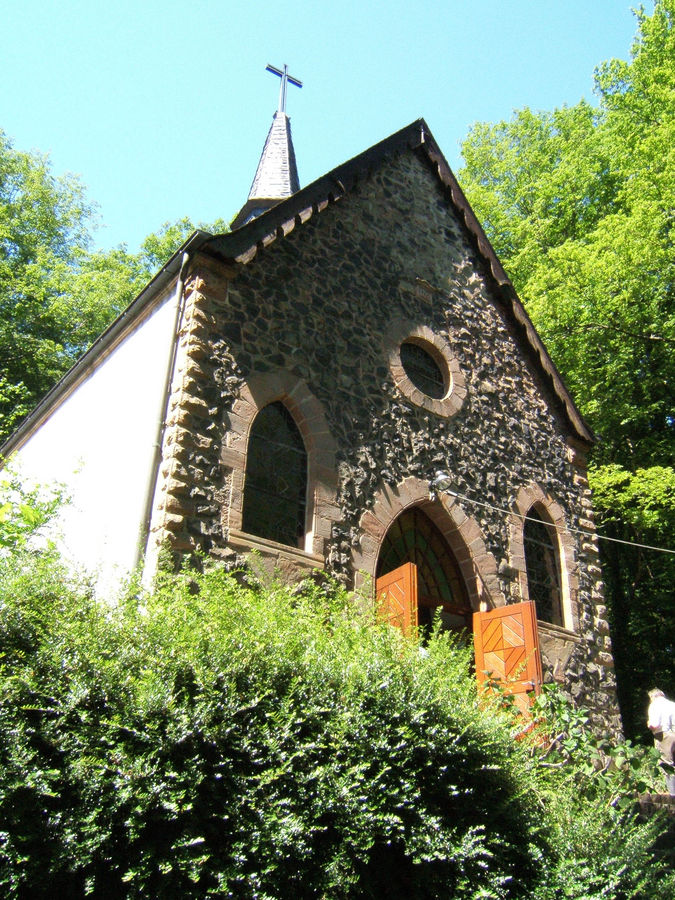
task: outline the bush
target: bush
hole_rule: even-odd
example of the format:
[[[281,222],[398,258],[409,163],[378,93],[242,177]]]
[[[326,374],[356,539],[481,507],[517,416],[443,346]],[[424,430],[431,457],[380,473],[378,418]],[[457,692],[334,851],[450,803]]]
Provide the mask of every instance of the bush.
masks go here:
[[[433,635],[424,654],[338,588],[261,586],[218,570],[169,579],[140,605],[132,598],[114,608],[104,607],[62,575],[54,561],[32,561],[28,565],[4,564],[0,594],[0,885],[7,897],[390,897],[394,898],[637,897],[644,868],[651,897],[667,897],[672,889],[648,862],[652,832],[629,821],[611,807],[582,805],[557,770],[542,769],[537,752],[510,737],[511,715],[474,687],[469,650],[442,633]],[[597,851],[610,838],[630,856]]]
[[[552,867],[549,877],[542,880],[535,893],[538,900],[557,900],[561,898],[639,898],[672,896],[675,888],[672,866],[662,852],[658,864],[651,850],[665,827],[664,819],[656,818],[647,824],[639,824],[637,798],[646,791],[658,791],[661,780],[657,767],[657,755],[653,749],[633,745],[630,741],[612,743],[600,737],[590,726],[590,718],[584,710],[575,707],[556,685],[546,683],[534,704],[535,729],[530,735],[537,764],[541,771],[540,784],[544,792],[547,815],[547,830],[553,852],[546,864]]]

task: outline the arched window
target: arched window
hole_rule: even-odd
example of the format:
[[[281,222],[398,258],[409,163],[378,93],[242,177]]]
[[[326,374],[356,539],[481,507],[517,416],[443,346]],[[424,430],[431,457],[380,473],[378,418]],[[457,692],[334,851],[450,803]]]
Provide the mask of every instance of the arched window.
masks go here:
[[[414,507],[401,513],[391,526],[383,539],[376,571],[377,578],[394,570],[407,561],[417,565],[418,593],[418,621],[421,626],[431,625],[435,611],[439,610],[443,627],[454,629],[470,628],[472,611],[462,576],[453,553],[440,531],[421,509]]]
[[[248,443],[245,473],[242,528],[247,533],[292,546],[304,546],[307,482],[307,455],[302,437],[291,415],[283,404],[278,401],[265,406],[257,415],[252,425]]]
[[[552,528],[541,517],[533,506],[528,512],[524,527],[524,546],[529,599],[536,603],[537,619],[557,625],[563,625],[560,575],[557,549]]]

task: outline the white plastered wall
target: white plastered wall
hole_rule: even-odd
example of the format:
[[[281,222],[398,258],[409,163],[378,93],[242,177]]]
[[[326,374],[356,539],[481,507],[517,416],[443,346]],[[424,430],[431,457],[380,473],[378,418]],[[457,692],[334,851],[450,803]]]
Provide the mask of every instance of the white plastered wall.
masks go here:
[[[175,288],[162,296],[141,323],[128,334],[51,413],[11,458],[22,479],[46,485],[54,482],[63,483],[70,498],[54,526],[64,555],[75,567],[95,575],[98,594],[112,596],[138,560],[149,479],[153,463],[166,376],[174,335],[176,303]]]

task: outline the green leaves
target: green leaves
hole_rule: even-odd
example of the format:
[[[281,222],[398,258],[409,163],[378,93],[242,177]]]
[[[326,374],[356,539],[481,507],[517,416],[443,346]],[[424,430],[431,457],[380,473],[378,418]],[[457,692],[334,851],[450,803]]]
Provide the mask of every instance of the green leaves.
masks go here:
[[[646,533],[667,540],[675,531],[675,468],[662,466],[653,466],[649,468],[639,468],[632,473],[616,463],[592,468],[589,473],[589,479],[594,495],[595,505],[602,517],[602,522],[623,522],[632,525],[638,540]]]
[[[0,131],[0,323],[0,432],[5,435],[23,413],[53,382],[68,366],[66,349],[67,332],[61,332],[53,306],[62,293],[69,274],[88,245],[90,228],[95,219],[95,209],[86,199],[82,186],[73,176],[55,177],[51,174],[47,157],[14,150],[6,135]]]
[[[169,577],[139,605],[131,598],[114,608],[100,604],[51,562],[17,556],[0,574],[0,883],[5,896],[156,896],[354,897],[554,898],[549,889],[564,872],[572,896],[603,897],[612,878],[624,890],[640,879],[652,833],[607,814],[608,791],[597,781],[592,817],[585,810],[586,760],[573,764],[574,778],[554,777],[524,743],[511,741],[512,713],[476,692],[468,649],[440,632],[430,638],[427,655],[365,610],[363,599],[307,585],[298,592],[275,583],[244,589],[222,569],[201,575]],[[621,827],[636,856],[628,865],[617,852],[606,861],[607,831]],[[580,757],[588,740],[583,721],[568,717],[568,746]],[[670,886],[655,867],[650,888],[655,898],[669,896]],[[589,819],[598,853],[588,852]]]
[[[583,414],[599,438],[590,475],[602,531],[618,540],[675,548],[672,482],[675,451],[675,120],[675,0],[656,0],[653,15],[637,10],[638,31],[629,60],[610,60],[596,69],[597,109],[584,102],[550,112],[517,111],[509,122],[475,125],[462,148],[466,162],[459,179]],[[672,652],[675,641],[674,599],[675,557],[601,543],[623,722],[628,736],[645,740],[644,693],[655,681],[674,692]]]
[[[57,485],[46,487],[35,485],[26,485],[20,475],[5,467],[0,484],[0,549],[7,551],[25,550],[30,547],[32,541],[34,550],[46,551],[45,540],[39,540],[40,532],[53,518],[66,501],[66,496],[63,488]]]
[[[673,0],[658,0],[653,17],[638,12],[639,33],[630,62],[614,60],[599,67],[595,78],[601,105],[596,110],[584,101],[549,113],[519,110],[509,122],[475,125],[462,147],[466,166],[460,173],[461,183],[581,409],[603,440],[598,452],[603,462],[621,462],[630,467],[671,462],[675,437],[673,398],[675,327],[674,308],[675,256],[673,252],[675,196],[675,41]]]
[[[547,771],[556,790],[561,781],[571,781],[575,791],[589,803],[600,803],[622,811],[632,811],[636,797],[647,792],[659,792],[660,785],[651,748],[636,746],[629,740],[617,743],[599,737],[592,727],[589,717],[583,709],[577,709],[555,684],[544,684],[540,695],[534,699],[533,709],[537,722],[538,734],[543,735],[544,740],[537,750],[538,763]]]
[[[112,321],[126,308],[156,271],[162,266],[196,228],[188,218],[166,224],[146,239],[136,254],[121,246],[106,252],[92,250],[92,235],[98,223],[96,207],[87,198],[83,185],[73,176],[54,177],[47,156],[15,150],[6,135],[0,129],[0,442],[6,439],[20,421]],[[209,226],[218,232],[227,230],[226,224],[221,219]]]

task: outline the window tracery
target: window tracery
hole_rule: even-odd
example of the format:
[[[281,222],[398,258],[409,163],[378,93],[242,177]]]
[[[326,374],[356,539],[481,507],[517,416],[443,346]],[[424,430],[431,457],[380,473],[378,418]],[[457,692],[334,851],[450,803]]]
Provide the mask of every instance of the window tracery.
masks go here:
[[[538,620],[542,623],[573,632],[577,630],[579,622],[578,599],[579,582],[576,561],[576,545],[568,528],[566,515],[560,504],[536,483],[530,483],[521,487],[516,497],[510,522],[509,557],[517,578],[515,597],[536,602]]]
[[[418,589],[418,621],[421,626],[431,626],[436,610],[440,613],[442,626],[453,629],[471,628],[472,609],[458,564],[450,547],[438,528],[419,507],[411,507],[400,514],[390,526],[382,542],[376,572],[377,578],[397,568],[405,562],[413,562],[417,567]]]

